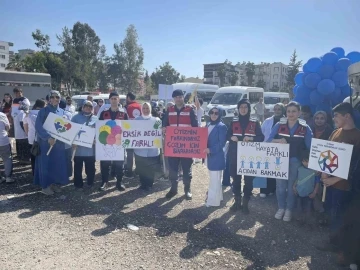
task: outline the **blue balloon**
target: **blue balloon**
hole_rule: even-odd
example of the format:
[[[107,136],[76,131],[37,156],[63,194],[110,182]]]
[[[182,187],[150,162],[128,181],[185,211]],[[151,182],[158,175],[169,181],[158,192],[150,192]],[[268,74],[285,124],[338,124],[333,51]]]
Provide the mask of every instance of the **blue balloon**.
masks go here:
[[[351,62],[352,63],[360,62],[360,52],[354,51],[349,53],[346,55],[346,59],[347,57]]]
[[[316,107],[318,106],[314,105],[312,105],[310,106],[311,110],[313,116],[316,112]]]
[[[317,104],[316,111],[324,111],[328,113],[331,113],[332,112],[332,108],[330,104],[326,103],[322,103],[318,105]]]
[[[334,52],[329,52],[325,54],[322,59],[322,63],[325,65],[335,65],[337,62],[339,58],[339,56]]]
[[[335,84],[332,80],[328,79],[323,79],[325,80],[320,81],[317,87],[318,92],[324,95],[327,95],[332,93],[335,89]]]
[[[348,84],[348,79],[347,72],[345,71],[338,71],[333,74],[332,79],[336,86],[337,87],[342,87]]]
[[[326,99],[330,100],[330,101],[332,105],[333,106],[334,106],[341,102],[341,90],[340,88],[336,88],[331,94],[326,96]]]
[[[324,95],[315,90],[311,92],[310,97],[310,101],[312,105],[317,105],[323,102],[324,100]]]
[[[317,57],[312,57],[314,58],[311,58],[307,61],[306,66],[307,64],[307,68],[309,72],[315,72],[315,73],[319,70],[322,65],[322,61],[321,59]]]
[[[348,97],[352,94],[352,90],[350,86],[348,84],[346,85],[345,86],[341,88],[341,92],[342,96],[347,97]]]
[[[321,79],[330,79],[335,71],[335,70],[334,66],[330,65],[324,65],[322,66],[321,66],[318,72],[319,76],[320,74]]]
[[[302,68],[303,70],[303,72],[308,73],[310,72],[307,66],[307,64],[304,64]]]
[[[304,80],[305,84],[308,88],[315,89],[320,81],[321,81],[321,78],[319,74],[315,73],[310,73],[308,74],[307,74]]]
[[[337,71],[345,71],[347,72],[349,66],[351,65],[351,61],[347,58],[343,58],[339,59],[335,67]]]
[[[308,99],[310,95],[311,91],[312,90],[308,88],[303,85],[300,85],[297,90],[297,93],[296,97],[302,99],[306,98]]]
[[[297,95],[297,91],[299,86],[297,85],[296,84],[293,88],[293,93],[295,97]]]
[[[302,78],[304,74],[304,72],[301,72],[297,73],[294,80],[297,86],[298,85],[302,85],[303,83]]]
[[[339,58],[341,58],[345,57],[345,50],[343,48],[339,47],[334,47],[336,48],[331,49],[331,51],[336,53],[337,54]]]

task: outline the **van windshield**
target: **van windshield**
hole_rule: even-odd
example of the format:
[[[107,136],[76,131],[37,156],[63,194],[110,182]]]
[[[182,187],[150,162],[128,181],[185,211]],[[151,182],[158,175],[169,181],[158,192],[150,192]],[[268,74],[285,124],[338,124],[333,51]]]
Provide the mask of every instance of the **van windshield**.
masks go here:
[[[289,98],[277,97],[264,97],[264,103],[266,104],[270,104],[268,105],[272,104],[273,105],[279,103],[287,104],[289,102]]]
[[[203,102],[209,103],[214,95],[214,92],[198,91],[197,94],[198,98],[200,98],[204,101]],[[184,99],[184,102],[187,103],[188,103],[189,99],[190,99],[191,95],[190,93],[187,93]]]
[[[211,102],[211,104],[224,105],[232,105],[237,104],[240,99],[241,99],[242,95],[241,93],[216,93],[212,99]]]

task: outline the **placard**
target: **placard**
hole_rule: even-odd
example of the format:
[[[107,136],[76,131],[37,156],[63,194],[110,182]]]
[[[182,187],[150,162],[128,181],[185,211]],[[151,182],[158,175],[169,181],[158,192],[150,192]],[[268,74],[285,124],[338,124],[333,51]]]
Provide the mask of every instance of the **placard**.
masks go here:
[[[172,97],[173,90],[173,86],[171,85],[159,84],[158,91],[158,99],[162,99],[166,101],[174,99]]]
[[[49,113],[43,125],[43,128],[54,138],[69,145],[71,145],[79,131],[81,127],[81,125],[76,123],[74,123],[60,116],[53,113]]]
[[[121,120],[98,120],[95,125],[96,125],[95,147],[96,159],[102,161],[111,160],[120,161],[124,160],[124,149],[122,146],[122,134],[123,130],[121,126]]]
[[[82,125],[81,128],[75,138],[73,142],[73,144],[89,148],[92,148],[94,144],[95,132],[95,128],[90,126]]]
[[[17,116],[20,110],[19,109],[19,104],[12,104],[11,109],[11,116],[14,118]]]
[[[308,167],[314,170],[326,173],[327,174],[339,177],[343,179],[347,180],[348,177],[351,159],[351,154],[353,150],[353,145],[342,143],[317,139],[312,138],[311,147]]]
[[[164,147],[165,151],[165,156],[172,157],[195,158],[205,158],[207,154],[203,152],[207,148],[208,130],[207,128],[195,127],[179,127],[167,126],[166,129],[165,143]]]
[[[123,131],[122,134],[122,144],[123,148],[128,148],[132,149],[141,148],[162,148],[162,123],[160,119],[156,120],[122,120],[121,123]]]
[[[274,178],[288,180],[289,162],[289,145],[287,144],[272,143],[258,142],[238,142],[237,163],[237,169],[238,175],[242,175],[264,177]]]

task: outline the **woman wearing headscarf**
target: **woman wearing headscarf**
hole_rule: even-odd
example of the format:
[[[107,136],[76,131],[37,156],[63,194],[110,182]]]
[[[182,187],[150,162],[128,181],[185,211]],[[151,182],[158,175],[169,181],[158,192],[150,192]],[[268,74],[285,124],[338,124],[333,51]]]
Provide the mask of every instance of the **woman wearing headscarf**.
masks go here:
[[[234,211],[242,210],[244,214],[249,214],[248,203],[252,195],[254,177],[250,176],[244,176],[245,184],[243,190],[244,195],[241,203],[241,182],[242,176],[237,174],[237,158],[238,160],[237,145],[237,141],[252,142],[263,142],[264,138],[259,121],[255,118],[250,117],[251,111],[250,101],[247,99],[242,99],[237,103],[237,108],[239,115],[230,123],[230,127],[227,132],[227,139],[229,142],[229,153],[228,155],[230,159],[230,173],[233,179],[233,192],[236,200],[229,210]]]
[[[214,106],[209,112],[210,121],[207,125],[208,131],[208,137],[207,148],[203,151],[207,153],[206,163],[209,173],[209,186],[207,194],[206,203],[206,207],[213,206],[220,206],[220,203],[223,199],[221,179],[222,177],[222,172],[225,168],[225,157],[224,148],[226,141],[227,128],[225,124],[221,122],[222,114],[222,110]]]
[[[266,142],[270,135],[273,126],[279,122],[281,118],[283,118],[285,114],[285,108],[283,104],[282,103],[278,103],[274,105],[274,115],[266,119],[263,123],[261,128],[263,133],[265,137],[264,142],[265,140]],[[266,188],[261,188],[260,191],[260,197],[264,198],[265,197],[270,194],[271,194],[275,193],[276,189],[276,179],[272,178],[267,178],[267,184]]]
[[[67,118],[64,109],[59,108],[60,94],[58,91],[52,90],[49,95],[49,104],[44,108],[39,111],[35,124],[35,128],[37,132],[37,140],[40,146],[40,155],[36,157],[35,166],[34,184],[41,186],[42,190],[41,192],[46,195],[52,195],[56,192],[61,192],[59,185],[65,185],[69,183],[67,163],[67,154],[65,150],[65,144],[62,142],[54,139],[43,127],[44,122],[49,114],[52,113],[59,115],[60,117]],[[53,147],[48,156],[47,153],[51,146]]]
[[[139,175],[140,185],[139,189],[147,191],[151,190],[154,181],[155,173],[159,165],[160,160],[159,158],[160,152],[160,148],[145,148],[141,149],[134,149],[135,159],[137,171]],[[155,120],[161,122],[160,119],[151,115],[151,111],[152,109],[150,103],[146,102],[141,105],[141,115],[134,119],[137,120],[150,120],[154,121]]]
[[[14,138],[14,127],[13,120],[11,114],[11,110],[13,102],[13,98],[12,97],[9,93],[5,93],[1,108],[1,112],[2,112],[6,115],[8,119],[10,124],[10,128],[8,132],[8,137]]]
[[[328,140],[333,131],[333,129],[328,123],[328,116],[326,112],[324,111],[319,111],[315,113],[313,119],[313,126],[311,126],[313,133],[314,138],[318,139],[327,140]]]

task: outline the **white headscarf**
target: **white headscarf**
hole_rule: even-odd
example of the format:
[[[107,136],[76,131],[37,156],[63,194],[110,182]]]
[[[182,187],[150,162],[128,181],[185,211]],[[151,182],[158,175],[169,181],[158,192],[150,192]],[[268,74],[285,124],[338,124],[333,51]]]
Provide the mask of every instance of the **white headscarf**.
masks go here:
[[[151,111],[152,113],[152,108],[150,103],[148,102],[144,102],[141,107],[141,114],[144,119],[150,119],[152,116]],[[146,105],[149,107],[149,115],[145,116],[143,110],[143,106]]]

